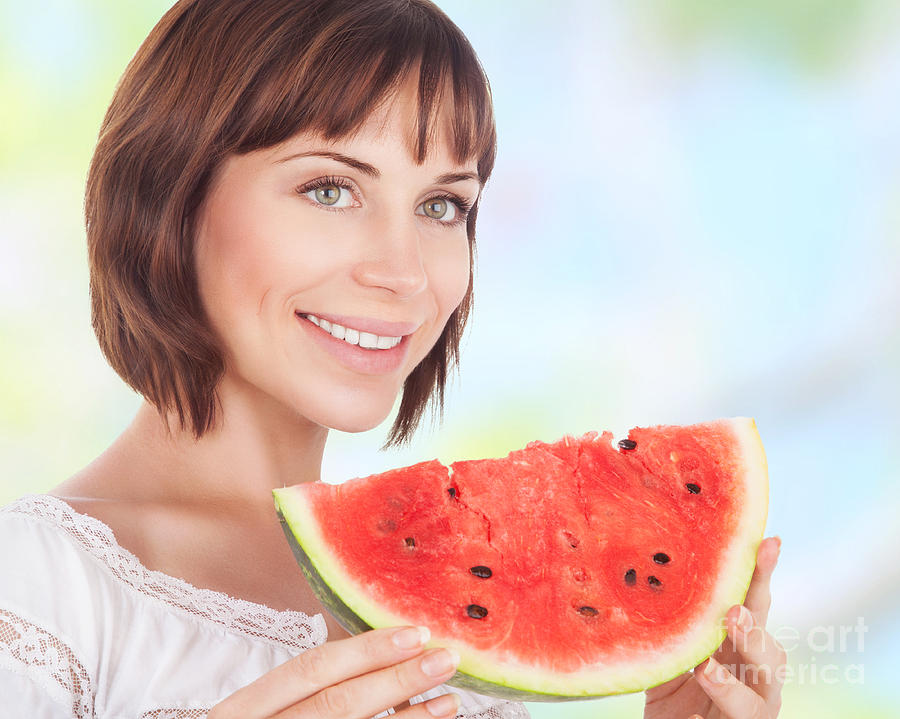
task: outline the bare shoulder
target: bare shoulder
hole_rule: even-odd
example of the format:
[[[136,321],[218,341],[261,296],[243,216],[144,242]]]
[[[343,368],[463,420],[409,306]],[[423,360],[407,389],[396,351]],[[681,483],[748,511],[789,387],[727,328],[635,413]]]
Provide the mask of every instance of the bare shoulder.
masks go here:
[[[155,524],[154,519],[158,519],[158,510],[154,512],[152,507],[145,503],[129,497],[99,472],[83,471],[50,490],[48,494],[64,501],[78,513],[92,517],[102,522],[110,528],[118,544],[128,550],[144,563],[146,558],[152,563],[152,541],[147,529]]]
[[[297,566],[273,508],[270,517],[256,508],[170,501],[160,497],[147,498],[136,491],[131,497],[116,481],[99,473],[84,472],[55,487],[49,494],[60,498],[78,512],[98,519],[111,529],[118,544],[133,554],[144,567],[181,579],[198,588],[209,589],[279,610],[301,611],[310,615],[324,613],[330,641],[350,635],[332,619],[317,599]]]
[[[228,542],[228,534],[223,529],[218,532],[212,531],[216,523],[213,515],[192,510],[186,505],[160,495],[152,496],[141,490],[140,480],[129,486],[115,476],[110,476],[102,470],[102,462],[99,469],[89,467],[51,490],[49,494],[63,500],[77,512],[95,518],[109,527],[115,537],[116,543],[130,552],[147,568],[180,578],[198,586],[207,586],[211,573],[205,570],[211,562],[210,555],[194,551],[199,547],[208,548],[211,544]]]

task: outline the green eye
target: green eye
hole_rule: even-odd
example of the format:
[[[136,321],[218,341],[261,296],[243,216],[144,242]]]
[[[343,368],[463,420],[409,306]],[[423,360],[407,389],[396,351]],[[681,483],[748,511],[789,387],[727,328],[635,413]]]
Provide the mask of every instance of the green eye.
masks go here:
[[[443,198],[434,198],[423,203],[423,213],[430,218],[437,220],[450,221],[454,219],[456,214],[456,206]]]
[[[425,205],[425,214],[434,219],[442,219],[446,213],[449,205],[442,199],[428,201]]]
[[[320,187],[315,189],[315,200],[321,204],[332,206],[339,202],[341,193],[341,188],[334,185]]]
[[[361,206],[355,203],[353,187],[350,182],[343,179],[328,176],[319,178],[297,189],[298,193],[304,196],[315,205],[331,209],[341,209]]]

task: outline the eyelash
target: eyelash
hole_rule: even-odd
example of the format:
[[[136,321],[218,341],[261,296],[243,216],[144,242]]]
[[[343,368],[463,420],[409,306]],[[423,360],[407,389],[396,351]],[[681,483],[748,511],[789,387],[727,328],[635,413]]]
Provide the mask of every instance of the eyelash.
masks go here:
[[[424,199],[423,204],[436,200],[445,200],[455,205],[457,210],[456,218],[451,221],[444,221],[423,215],[428,219],[440,225],[452,227],[465,223],[473,203],[457,195],[450,193],[442,193]],[[296,192],[302,196],[311,191],[324,187],[335,186],[353,192],[354,188],[346,179],[333,176],[326,176],[312,181],[296,188]],[[327,210],[334,212],[342,212],[350,208],[330,208],[325,205],[318,205]]]

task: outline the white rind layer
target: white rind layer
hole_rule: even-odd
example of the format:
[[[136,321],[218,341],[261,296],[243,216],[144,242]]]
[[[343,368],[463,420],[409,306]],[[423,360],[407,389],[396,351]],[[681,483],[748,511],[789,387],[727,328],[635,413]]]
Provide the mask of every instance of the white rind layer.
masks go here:
[[[741,449],[741,463],[745,468],[742,484],[745,492],[739,502],[742,508],[741,521],[728,548],[723,553],[724,564],[716,590],[705,611],[681,637],[670,640],[667,646],[651,648],[632,662],[620,661],[609,667],[586,666],[582,672],[554,675],[542,669],[536,672],[533,666],[509,663],[497,664],[490,653],[477,650],[450,637],[433,634],[427,646],[455,648],[461,658],[458,671],[488,682],[532,693],[563,697],[596,696],[641,691],[669,680],[694,667],[715,651],[726,637],[724,618],[730,607],[743,602],[755,567],[757,550],[765,529],[768,504],[768,470],[763,447],[753,419],[740,417],[714,422],[730,427]],[[400,626],[411,623],[410,618],[389,612],[370,600],[364,588],[355,581],[347,568],[337,563],[303,495],[289,487],[274,492],[277,507],[321,577],[350,609],[372,627]],[[658,650],[659,659],[655,662],[651,653]]]

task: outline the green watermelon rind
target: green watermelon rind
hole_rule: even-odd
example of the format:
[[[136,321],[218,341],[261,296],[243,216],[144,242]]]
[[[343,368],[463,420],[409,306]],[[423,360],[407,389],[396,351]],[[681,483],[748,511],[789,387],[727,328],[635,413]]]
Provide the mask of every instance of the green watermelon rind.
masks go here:
[[[316,595],[331,615],[335,617],[341,626],[352,634],[359,634],[374,628],[368,624],[350,607],[341,598],[327,583],[316,569],[310,556],[306,553],[293,532],[288,521],[281,515],[282,527],[298,563]],[[486,681],[482,678],[457,671],[452,678],[445,682],[446,684],[480,693],[487,693],[521,701],[561,701],[565,698],[521,690]],[[410,623],[400,618],[391,618],[378,626],[400,626]],[[448,642],[441,642],[439,646],[449,646]],[[438,645],[432,641],[426,648]],[[585,697],[572,697],[571,699],[580,699]]]
[[[336,618],[339,624],[352,634],[359,634],[374,628],[341,599],[339,595],[323,578],[311,558],[304,550],[291,528],[291,522],[282,514],[283,510],[279,508],[282,527],[297,561],[314,592],[330,614]],[[487,681],[480,677],[467,674],[459,669],[446,684],[459,688],[520,701],[557,701],[583,699],[586,697],[564,697],[519,689]],[[401,626],[409,623],[405,619],[384,613],[386,619],[381,623],[373,620],[379,626]],[[449,642],[436,643],[432,641],[425,647],[440,646],[451,646]]]
[[[765,529],[768,501],[768,475],[764,450],[753,419],[740,417],[715,422],[729,426],[741,447],[744,496],[737,501],[742,508],[740,525],[734,533],[731,545],[722,554],[726,562],[716,583],[717,590],[703,615],[698,615],[693,627],[679,638],[668,641],[665,650],[659,647],[650,648],[631,664],[617,663],[614,672],[606,668],[601,681],[595,668],[587,667],[583,672],[555,675],[543,668],[493,661],[489,651],[477,650],[453,638],[433,635],[428,647],[444,646],[456,649],[461,659],[457,672],[446,684],[471,691],[518,701],[555,702],[586,699],[642,691],[670,680],[699,664],[715,651],[725,639],[724,617],[730,607],[744,601],[755,566],[757,550]],[[411,623],[409,618],[391,613],[372,601],[365,590],[333,554],[302,494],[289,488],[274,490],[275,504],[286,536],[303,573],[324,606],[349,633],[357,634],[375,627],[403,626]],[[648,660],[656,654],[657,661]]]

